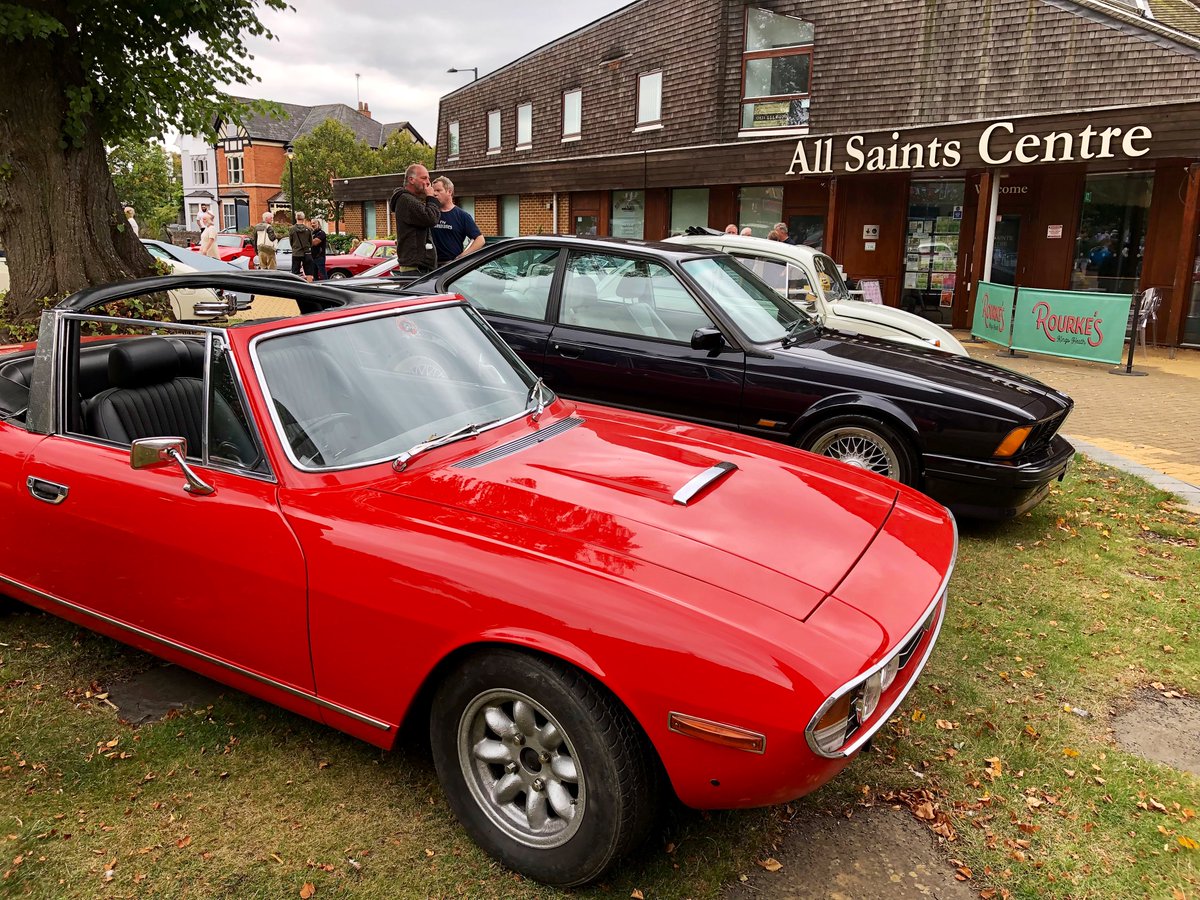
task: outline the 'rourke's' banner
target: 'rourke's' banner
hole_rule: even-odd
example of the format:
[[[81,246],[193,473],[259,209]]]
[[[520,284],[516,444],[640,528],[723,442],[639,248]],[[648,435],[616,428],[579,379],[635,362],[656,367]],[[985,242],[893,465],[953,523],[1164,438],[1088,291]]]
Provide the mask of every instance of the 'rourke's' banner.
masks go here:
[[[972,336],[997,344],[1006,348],[1010,347],[1014,301],[1016,291],[1014,287],[981,281],[978,283],[973,321],[971,331]]]
[[[1017,295],[1012,334],[1011,348],[1058,356],[1118,364],[1121,359],[1132,296],[1107,293],[1088,293],[1022,288]]]

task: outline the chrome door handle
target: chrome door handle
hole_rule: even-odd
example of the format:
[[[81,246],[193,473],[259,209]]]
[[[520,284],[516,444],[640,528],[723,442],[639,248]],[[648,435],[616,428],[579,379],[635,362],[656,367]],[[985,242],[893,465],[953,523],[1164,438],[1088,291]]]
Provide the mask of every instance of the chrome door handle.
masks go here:
[[[59,484],[32,476],[28,476],[26,482],[28,491],[36,499],[54,505],[60,504],[67,498],[69,490],[67,486]]]

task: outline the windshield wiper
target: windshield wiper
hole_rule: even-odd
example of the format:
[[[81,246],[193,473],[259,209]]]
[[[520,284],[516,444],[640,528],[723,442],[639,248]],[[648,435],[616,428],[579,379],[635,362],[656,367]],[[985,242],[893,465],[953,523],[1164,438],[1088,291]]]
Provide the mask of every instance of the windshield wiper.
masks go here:
[[[811,328],[815,327],[815,323],[806,316],[802,316],[792,323],[789,327],[787,332],[782,339],[782,347],[788,347],[805,331]]]
[[[544,379],[539,377],[531,387],[527,394],[526,403],[526,409],[529,410],[529,405],[536,395],[536,408],[532,414],[532,421],[536,423],[538,419],[543,412],[545,407],[544,384]]]
[[[411,459],[427,451],[464,438],[473,436],[499,420],[492,420],[482,423],[470,423],[439,436],[434,436],[425,441],[415,444],[396,458],[392,464],[395,471],[400,472],[404,470]]]

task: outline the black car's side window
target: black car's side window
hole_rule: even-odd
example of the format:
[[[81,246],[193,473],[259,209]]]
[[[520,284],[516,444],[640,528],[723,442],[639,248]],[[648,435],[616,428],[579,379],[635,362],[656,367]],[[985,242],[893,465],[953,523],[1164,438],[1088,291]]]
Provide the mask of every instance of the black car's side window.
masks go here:
[[[448,289],[459,293],[482,310],[529,319],[544,320],[546,313],[559,252],[558,248],[524,248],[499,255],[447,285]]]
[[[658,263],[600,253],[571,253],[562,290],[560,317],[561,324],[683,343],[688,341],[694,330],[712,323],[673,272]]]

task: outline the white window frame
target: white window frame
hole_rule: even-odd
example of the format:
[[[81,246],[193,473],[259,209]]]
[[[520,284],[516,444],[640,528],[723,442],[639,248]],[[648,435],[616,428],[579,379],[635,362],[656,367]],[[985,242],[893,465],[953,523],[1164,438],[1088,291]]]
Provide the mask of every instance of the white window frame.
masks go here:
[[[208,183],[208,171],[207,166],[208,158],[206,154],[204,155],[193,155],[191,158],[193,173],[193,182],[198,185]]]
[[[562,142],[576,141],[581,139],[582,135],[582,88],[563,91],[561,108],[562,124]],[[575,97],[576,115],[578,122],[578,130],[571,132],[567,132],[567,119],[568,103]]]
[[[516,113],[517,127],[516,150],[527,150],[532,148],[532,131],[533,105],[530,101],[518,105]]]
[[[662,102],[663,70],[639,74],[636,101],[636,131],[644,131],[662,128]],[[649,113],[655,113],[653,117],[643,118],[643,97],[649,99],[651,89],[657,94],[652,107],[644,112]]]
[[[231,185],[244,184],[244,159],[242,153],[234,153],[232,154],[226,154],[227,174],[227,183]],[[236,178],[234,177],[236,169]],[[234,164],[236,161],[236,168]]]
[[[458,121],[451,121],[448,127],[448,159],[453,160],[458,159],[460,148],[460,127]]]
[[[488,111],[488,139],[487,152],[490,156],[501,152],[502,136],[502,115],[500,109]]]
[[[746,105],[799,102],[807,108],[812,96],[813,58],[815,35],[812,41],[762,50],[751,50],[747,45],[750,39],[750,15],[756,11],[762,11],[781,18],[789,19],[811,26],[811,22],[795,15],[790,15],[759,7],[746,7],[743,20],[744,36],[742,59],[741,95],[738,113],[739,137],[779,134],[803,134],[808,132],[809,124],[798,125],[747,127],[742,123]],[[808,69],[808,90],[803,92],[773,95],[747,96],[747,74],[750,63],[767,59],[774,60],[787,57],[806,57]]]
[[[222,201],[222,230],[227,231],[237,231],[237,216],[236,203],[233,201]]]

